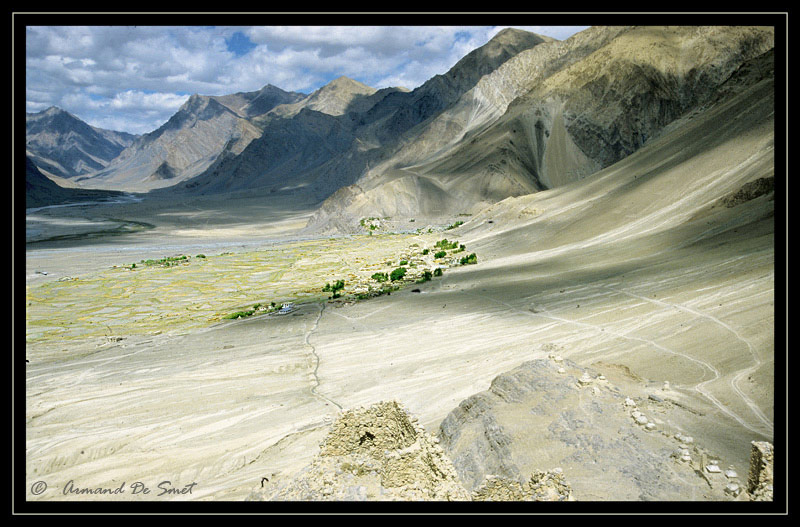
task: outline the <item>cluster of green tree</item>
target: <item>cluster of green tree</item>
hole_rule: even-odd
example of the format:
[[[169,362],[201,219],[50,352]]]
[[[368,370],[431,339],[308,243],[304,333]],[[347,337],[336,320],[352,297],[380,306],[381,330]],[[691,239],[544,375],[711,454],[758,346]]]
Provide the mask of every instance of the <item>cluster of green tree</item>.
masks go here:
[[[471,254],[467,256],[460,259],[460,264],[463,265],[473,264],[477,264],[477,257],[475,253],[471,253]]]
[[[225,319],[234,319],[245,318],[249,317],[253,315],[259,311],[265,311],[269,312],[277,310],[279,308],[275,302],[271,302],[269,306],[259,303],[255,304],[252,309],[240,311],[237,311],[223,317]]]
[[[140,260],[139,264],[143,264],[148,267],[153,266],[157,266],[168,267],[178,265],[188,260],[188,258],[185,254],[180,256],[166,257],[156,260],[151,259],[143,260],[145,259]],[[136,263],[132,263],[130,269],[134,269],[138,266]],[[206,257],[201,255],[197,257],[205,258]]]
[[[341,295],[339,292],[344,289],[346,283],[342,280],[338,280],[332,284],[327,283],[322,290],[324,292],[331,292],[332,294],[331,298],[335,299],[340,297]]]

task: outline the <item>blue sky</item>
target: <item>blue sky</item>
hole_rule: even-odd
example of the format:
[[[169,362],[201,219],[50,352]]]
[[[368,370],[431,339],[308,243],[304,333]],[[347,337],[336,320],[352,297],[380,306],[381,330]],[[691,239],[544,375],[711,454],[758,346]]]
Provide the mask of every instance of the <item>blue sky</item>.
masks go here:
[[[26,110],[35,113],[55,105],[98,127],[140,134],[154,130],[166,121],[191,94],[216,95],[257,90],[268,84],[290,91],[309,93],[342,74],[376,88],[399,86],[413,89],[435,75],[444,73],[466,54],[484,44],[505,26],[141,26],[28,26],[26,30]],[[513,26],[563,40],[587,26]]]

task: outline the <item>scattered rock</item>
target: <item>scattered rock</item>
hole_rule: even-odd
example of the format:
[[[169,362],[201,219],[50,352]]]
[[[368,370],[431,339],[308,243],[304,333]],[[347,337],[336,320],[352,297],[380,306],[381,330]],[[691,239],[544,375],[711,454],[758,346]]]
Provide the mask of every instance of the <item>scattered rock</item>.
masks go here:
[[[739,495],[741,493],[741,489],[739,485],[736,483],[730,483],[728,484],[727,484],[724,490],[727,494],[733,495],[734,497]]]
[[[523,483],[510,478],[493,475],[486,476],[483,484],[472,493],[472,501],[575,501],[570,485],[566,480],[561,469],[557,468],[550,471],[536,471],[529,480]]]
[[[534,473],[528,483],[533,501],[574,501],[571,487],[567,482],[561,470],[557,468],[550,471]]]
[[[763,177],[747,183],[734,192],[722,198],[721,201],[725,207],[730,208],[734,207],[738,205],[774,191],[774,176],[769,177]]]
[[[730,468],[724,472],[725,476],[730,479],[738,478],[738,473],[737,475],[736,471],[731,468]]]
[[[721,471],[720,467],[718,465],[714,464],[710,464],[705,467],[705,470],[709,473],[720,473]]]
[[[624,402],[623,404],[628,407],[635,407],[636,405],[635,401],[629,397],[627,397]]]
[[[492,475],[487,475],[482,486],[472,492],[472,501],[525,501],[526,494],[526,490],[520,482],[504,477]]]

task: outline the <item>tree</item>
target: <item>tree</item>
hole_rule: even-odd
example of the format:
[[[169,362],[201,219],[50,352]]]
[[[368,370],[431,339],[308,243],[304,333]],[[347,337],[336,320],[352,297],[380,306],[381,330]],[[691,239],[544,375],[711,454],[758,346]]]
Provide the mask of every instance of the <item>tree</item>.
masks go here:
[[[405,276],[406,272],[406,268],[402,267],[398,267],[391,272],[390,277],[391,281],[396,281],[401,279]]]

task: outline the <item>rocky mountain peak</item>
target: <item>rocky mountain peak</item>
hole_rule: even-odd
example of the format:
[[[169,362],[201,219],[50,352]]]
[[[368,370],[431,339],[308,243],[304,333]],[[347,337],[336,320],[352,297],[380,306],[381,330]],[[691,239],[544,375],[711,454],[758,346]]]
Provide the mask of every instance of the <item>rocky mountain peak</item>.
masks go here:
[[[63,113],[68,113],[62,109],[56,106],[51,106],[45,110],[32,115],[50,116],[57,115]]]
[[[558,39],[528,31],[522,30],[515,28],[504,28],[491,38],[489,42],[494,42],[502,44],[513,44],[526,41],[532,39],[539,39],[543,41],[555,41]]]
[[[373,93],[377,90],[366,85],[360,82],[343,75],[334,79],[320,89],[320,90],[337,90],[346,89],[361,92],[366,92]]]
[[[308,109],[335,116],[342,115],[348,112],[365,110],[362,106],[368,101],[368,97],[375,94],[378,90],[346,76],[340,76],[315,91],[300,101],[290,104],[284,104],[276,107],[272,113],[284,117],[294,116],[304,109]]]

